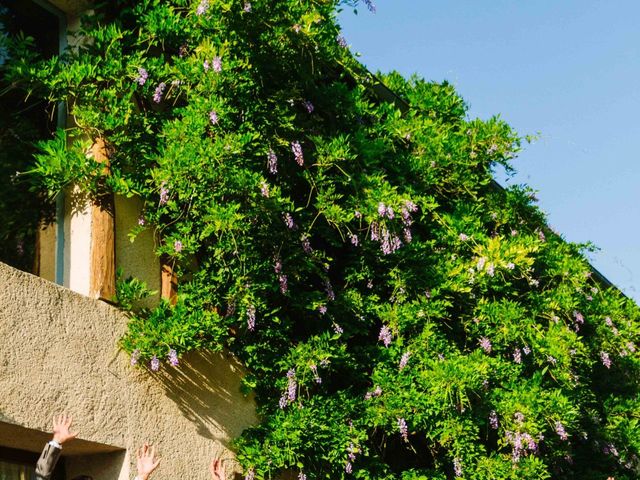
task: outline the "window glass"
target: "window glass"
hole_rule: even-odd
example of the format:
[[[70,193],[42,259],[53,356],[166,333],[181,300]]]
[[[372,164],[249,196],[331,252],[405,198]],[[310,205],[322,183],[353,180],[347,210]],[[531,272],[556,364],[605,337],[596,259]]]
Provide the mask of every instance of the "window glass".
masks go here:
[[[11,463],[0,460],[0,480],[35,480],[35,467],[33,466],[17,464],[18,463]]]
[[[23,35],[33,38],[33,49],[47,59],[59,51],[59,18],[31,1],[19,0],[0,0],[0,185],[0,219],[0,260],[22,270],[37,272],[36,255],[36,234],[41,220],[52,221],[54,210],[50,200],[30,189],[28,172],[34,151],[34,142],[49,137],[56,127],[54,111],[44,101],[27,96],[26,90],[5,80],[5,69],[17,60],[11,56],[8,39]]]

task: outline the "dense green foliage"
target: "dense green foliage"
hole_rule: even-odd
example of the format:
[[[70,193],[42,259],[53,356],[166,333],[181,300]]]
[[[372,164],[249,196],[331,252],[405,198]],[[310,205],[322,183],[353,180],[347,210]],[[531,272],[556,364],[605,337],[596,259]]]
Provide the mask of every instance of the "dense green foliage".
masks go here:
[[[594,280],[582,246],[567,243],[548,229],[530,191],[522,186],[502,191],[491,179],[494,165],[509,167],[523,140],[500,119],[468,120],[464,103],[451,86],[386,74],[381,80],[400,97],[394,104],[379,97],[380,85],[354,59],[339,35],[335,0],[254,0],[251,5],[235,0],[119,0],[84,20],[78,47],[52,62],[13,61],[5,74],[53,103],[65,100],[77,124],[46,145],[34,168],[42,186],[52,193],[74,183],[95,194],[103,185],[116,193],[145,199],[138,230],[154,229],[160,239],[157,254],[174,260],[179,278],[178,304],[134,313],[122,347],[153,368],[178,368],[176,356],[195,348],[229,349],[247,365],[246,387],[255,393],[262,422],[237,440],[238,456],[248,478],[271,478],[286,470],[301,478],[444,479],[636,478],[640,467],[638,308],[632,301]],[[111,171],[107,174],[85,156],[88,138],[104,137],[111,149]],[[122,282],[121,293],[128,307],[144,289],[139,283]]]
[[[0,5],[0,181],[4,187],[0,190],[0,260],[20,269],[31,271],[34,267],[33,263],[37,228],[41,221],[46,223],[51,217],[53,208],[50,200],[41,188],[33,188],[30,176],[23,174],[32,166],[33,156],[36,150],[34,142],[46,137],[50,130],[45,104],[41,99],[33,98],[26,100],[23,93],[16,89],[1,75],[2,65],[8,61],[10,35],[20,35],[19,26],[8,10]],[[19,57],[25,53],[23,48],[32,51],[39,47],[34,41],[23,39],[12,54]]]

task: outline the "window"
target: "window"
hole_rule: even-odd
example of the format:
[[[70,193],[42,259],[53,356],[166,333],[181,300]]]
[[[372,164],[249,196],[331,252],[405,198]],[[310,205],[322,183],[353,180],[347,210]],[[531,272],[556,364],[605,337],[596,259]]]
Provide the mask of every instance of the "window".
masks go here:
[[[52,110],[45,102],[26,98],[26,92],[6,81],[2,69],[12,63],[11,53],[8,47],[8,38],[23,34],[34,38],[34,48],[45,57],[51,57],[60,51],[61,34],[64,30],[64,18],[43,0],[0,0],[0,183],[4,186],[0,191],[0,218],[4,219],[0,227],[0,260],[22,270],[40,273],[37,244],[39,227],[42,221],[51,223],[56,215],[56,206],[42,195],[35,194],[29,189],[28,176],[21,174],[28,170],[34,151],[33,142],[50,136],[63,119],[57,120]]]
[[[35,466],[40,454],[8,448],[0,447],[0,480],[35,480]],[[65,478],[64,469],[64,459],[60,459],[53,476],[52,480],[62,480]]]

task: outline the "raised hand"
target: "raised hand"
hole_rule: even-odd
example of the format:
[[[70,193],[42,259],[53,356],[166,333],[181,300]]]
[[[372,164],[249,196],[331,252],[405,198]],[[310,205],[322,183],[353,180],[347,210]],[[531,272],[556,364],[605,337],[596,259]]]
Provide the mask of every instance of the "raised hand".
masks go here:
[[[160,458],[155,458],[155,447],[149,445],[145,443],[137,452],[136,458],[137,460],[137,475],[139,480],[147,480],[153,471],[156,469],[160,462]]]
[[[72,424],[72,417],[65,414],[61,414],[53,418],[53,440],[62,445],[64,443],[77,437],[77,433],[71,433],[70,428]]]
[[[209,467],[211,474],[213,480],[224,480],[225,478],[223,465],[223,461],[218,459],[213,458],[211,462]]]

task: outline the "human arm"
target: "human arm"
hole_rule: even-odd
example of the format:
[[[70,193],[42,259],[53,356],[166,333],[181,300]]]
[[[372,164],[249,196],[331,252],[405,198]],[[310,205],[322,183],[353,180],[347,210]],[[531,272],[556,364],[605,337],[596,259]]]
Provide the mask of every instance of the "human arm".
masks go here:
[[[37,463],[35,472],[37,480],[49,480],[60,456],[63,444],[75,438],[78,433],[71,433],[70,430],[72,423],[72,417],[63,414],[53,418],[53,438],[45,447]]]

